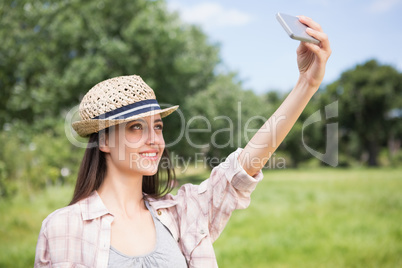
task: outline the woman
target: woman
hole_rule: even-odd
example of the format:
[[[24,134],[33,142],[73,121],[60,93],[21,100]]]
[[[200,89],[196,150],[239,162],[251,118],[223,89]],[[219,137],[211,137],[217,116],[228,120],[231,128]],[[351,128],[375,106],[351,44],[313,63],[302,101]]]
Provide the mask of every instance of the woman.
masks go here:
[[[319,25],[309,18],[302,16],[299,21],[309,26],[308,34],[321,41],[319,45],[301,42],[297,50],[297,58],[300,76],[293,90],[279,108],[254,136],[244,149],[238,149],[212,171],[210,177],[198,186],[187,184],[180,188],[176,196],[164,193],[168,192],[174,176],[169,163],[162,132],[163,126],[162,118],[173,112],[178,106],[160,110],[153,92],[138,76],[118,77],[101,82],[90,90],[83,99],[80,106],[81,121],[72,124],[79,135],[90,138],[79,173],[73,199],[68,207],[55,211],[44,220],[39,236],[36,252],[35,267],[217,267],[212,243],[218,238],[234,209],[245,208],[249,205],[251,193],[262,178],[261,170],[269,158],[283,140],[322,81],[326,63],[331,53],[328,38]],[[164,170],[167,175],[167,186],[160,192],[159,180]],[[271,124],[275,118],[286,118],[276,123],[276,132],[269,131]]]

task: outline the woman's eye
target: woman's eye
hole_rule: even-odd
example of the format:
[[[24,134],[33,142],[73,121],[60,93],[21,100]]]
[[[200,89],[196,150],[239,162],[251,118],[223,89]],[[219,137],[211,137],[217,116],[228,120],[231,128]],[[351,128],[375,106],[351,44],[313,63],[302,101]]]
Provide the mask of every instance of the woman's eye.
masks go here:
[[[155,125],[155,129],[159,130],[163,130],[163,125]]]
[[[142,125],[140,124],[135,124],[133,125],[129,128],[136,130],[141,130],[142,129]]]

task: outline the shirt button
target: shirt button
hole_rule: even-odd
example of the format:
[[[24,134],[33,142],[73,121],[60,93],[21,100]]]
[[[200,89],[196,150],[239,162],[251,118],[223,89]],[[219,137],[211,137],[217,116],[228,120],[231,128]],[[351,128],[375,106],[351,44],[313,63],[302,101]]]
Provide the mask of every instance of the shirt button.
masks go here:
[[[157,210],[157,213],[160,217],[162,214],[163,213],[159,210]]]
[[[204,235],[205,234],[205,230],[203,229],[201,229],[200,232],[201,235]]]

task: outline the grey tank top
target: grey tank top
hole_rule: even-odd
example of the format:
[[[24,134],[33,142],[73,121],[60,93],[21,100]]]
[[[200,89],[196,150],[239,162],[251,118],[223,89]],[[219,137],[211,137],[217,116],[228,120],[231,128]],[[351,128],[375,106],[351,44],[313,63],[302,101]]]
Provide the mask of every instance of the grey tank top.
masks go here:
[[[113,247],[110,247],[108,268],[140,268],[157,267],[164,268],[168,267],[177,268],[186,268],[187,266],[186,261],[178,245],[168,229],[156,218],[149,206],[148,202],[145,201],[146,206],[151,213],[155,227],[156,233],[156,244],[154,250],[148,254],[136,256],[129,256],[122,253]]]

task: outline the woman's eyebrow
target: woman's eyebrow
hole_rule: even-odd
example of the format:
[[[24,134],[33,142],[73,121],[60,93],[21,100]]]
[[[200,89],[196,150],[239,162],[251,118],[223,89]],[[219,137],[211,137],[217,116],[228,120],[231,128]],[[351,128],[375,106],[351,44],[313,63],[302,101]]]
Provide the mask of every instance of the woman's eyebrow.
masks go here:
[[[130,124],[140,122],[141,123],[145,123],[145,120],[140,118],[138,119],[134,119],[136,120],[129,121]]]
[[[157,119],[153,122],[155,123],[162,122],[163,123],[162,119]]]

